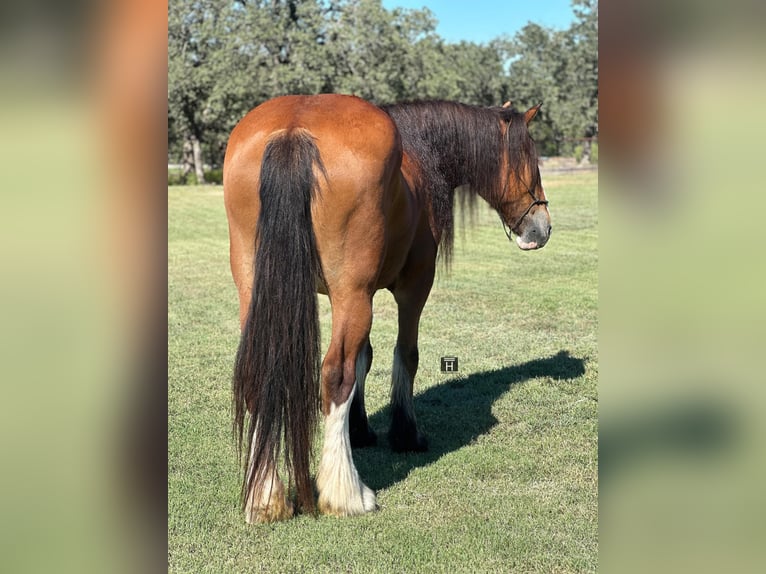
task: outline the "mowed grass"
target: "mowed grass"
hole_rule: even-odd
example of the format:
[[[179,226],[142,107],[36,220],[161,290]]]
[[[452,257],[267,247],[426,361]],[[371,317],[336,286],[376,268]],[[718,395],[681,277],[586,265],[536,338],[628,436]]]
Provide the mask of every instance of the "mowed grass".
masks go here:
[[[451,274],[440,273],[420,323],[420,369],[415,384],[415,407],[422,428],[429,437],[431,450],[422,454],[394,454],[386,444],[390,371],[396,332],[396,306],[387,290],[376,294],[372,341],[375,359],[366,385],[368,413],[379,438],[378,447],[353,451],[361,478],[376,491],[380,510],[362,517],[344,518],[302,516],[273,525],[248,526],[239,510],[240,472],[231,433],[230,377],[239,334],[237,295],[229,272],[227,227],[221,187],[174,187],[169,189],[169,324],[168,469],[169,566],[170,572],[592,572],[597,570],[597,173],[543,177],[552,215],[553,234],[548,246],[537,252],[523,252],[507,241],[496,215],[481,203],[474,226],[457,235]],[[320,296],[323,343],[327,349],[331,309],[326,297]],[[456,376],[440,373],[440,356],[458,355],[460,371]]]

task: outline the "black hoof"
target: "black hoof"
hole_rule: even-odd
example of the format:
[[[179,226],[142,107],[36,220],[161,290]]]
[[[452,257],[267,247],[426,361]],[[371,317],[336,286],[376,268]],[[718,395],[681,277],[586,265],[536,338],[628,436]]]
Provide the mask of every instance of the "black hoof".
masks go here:
[[[419,431],[399,432],[392,428],[388,436],[391,449],[395,452],[426,452],[428,449],[428,441],[425,435]]]
[[[350,440],[352,448],[363,448],[377,445],[377,436],[375,432],[368,428],[367,429],[357,430],[350,430]]]

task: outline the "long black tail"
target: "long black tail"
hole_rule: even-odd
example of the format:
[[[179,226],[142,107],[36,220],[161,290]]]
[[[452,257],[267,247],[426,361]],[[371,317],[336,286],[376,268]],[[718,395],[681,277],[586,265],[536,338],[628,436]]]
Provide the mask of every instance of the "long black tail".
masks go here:
[[[311,202],[317,191],[314,168],[324,171],[313,137],[306,130],[298,129],[274,136],[265,148],[261,167],[259,192],[261,205],[255,240],[256,249],[252,298],[237,355],[233,378],[234,426],[241,458],[244,442],[245,455],[242,503],[244,508],[248,493],[266,468],[275,467],[281,446],[284,441],[284,461],[291,483],[295,485],[298,505],[308,512],[314,511],[314,495],[309,473],[309,461],[319,408],[320,339],[316,283],[321,270],[312,223]],[[244,441],[245,421],[248,410],[251,414]],[[256,443],[251,455],[252,441],[257,428]]]

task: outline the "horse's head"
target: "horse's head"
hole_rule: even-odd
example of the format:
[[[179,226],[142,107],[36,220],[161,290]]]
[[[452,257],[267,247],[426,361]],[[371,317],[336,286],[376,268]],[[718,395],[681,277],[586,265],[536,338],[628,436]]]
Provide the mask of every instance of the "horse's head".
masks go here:
[[[512,239],[511,233],[516,234],[515,243],[523,250],[537,249],[543,247],[550,237],[551,225],[548,203],[541,181],[535,144],[528,131],[528,125],[540,109],[540,105],[531,108],[522,114],[509,109],[509,104],[502,107],[503,118],[507,121],[505,139],[507,146],[507,168],[504,172],[505,182],[497,209],[509,239]]]

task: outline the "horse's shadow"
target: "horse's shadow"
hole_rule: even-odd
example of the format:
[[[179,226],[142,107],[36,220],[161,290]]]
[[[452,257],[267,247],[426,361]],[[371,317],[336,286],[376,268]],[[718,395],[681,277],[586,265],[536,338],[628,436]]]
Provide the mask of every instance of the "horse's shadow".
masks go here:
[[[498,422],[491,412],[492,405],[500,396],[514,385],[536,377],[546,377],[556,380],[573,379],[585,373],[585,360],[571,356],[564,350],[553,356],[495,370],[473,374],[465,378],[451,379],[414,397],[415,410],[420,429],[425,432],[429,441],[429,450],[424,453],[396,453],[391,451],[385,434],[390,422],[390,407],[386,407],[369,418],[370,427],[378,432],[378,446],[354,450],[355,463],[362,479],[374,490],[385,489],[403,480],[415,468],[431,464],[446,454],[457,450],[471,443],[478,437],[488,432]]]

